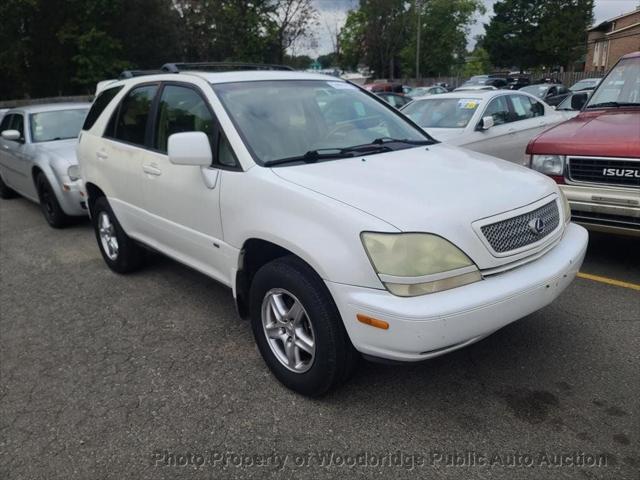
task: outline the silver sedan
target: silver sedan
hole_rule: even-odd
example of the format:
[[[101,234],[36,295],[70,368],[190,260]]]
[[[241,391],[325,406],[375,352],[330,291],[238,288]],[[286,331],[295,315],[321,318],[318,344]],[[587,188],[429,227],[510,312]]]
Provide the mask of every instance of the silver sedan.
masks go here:
[[[0,197],[6,199],[19,194],[28,199],[40,204],[46,220],[54,228],[64,227],[74,216],[83,216],[87,214],[80,192],[80,181],[75,149],[78,136],[90,105],[89,103],[56,104],[38,105],[12,109],[5,114],[0,124]]]

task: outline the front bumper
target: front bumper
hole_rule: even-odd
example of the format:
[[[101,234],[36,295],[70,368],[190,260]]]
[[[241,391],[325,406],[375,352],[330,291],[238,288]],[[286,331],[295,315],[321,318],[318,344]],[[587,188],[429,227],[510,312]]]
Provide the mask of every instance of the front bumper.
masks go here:
[[[394,361],[418,361],[440,355],[468,345],[513,322],[549,304],[571,283],[582,264],[588,243],[588,235],[585,229],[575,224],[569,224],[561,240],[553,249],[534,261],[506,272],[490,276],[479,282],[439,293],[408,298],[394,296],[387,291],[326,282],[338,307],[351,340],[357,350],[366,355]],[[386,331],[358,322],[356,314],[364,314],[387,322],[390,326]]]
[[[81,182],[78,180],[76,181],[69,181],[63,182],[60,191],[59,200],[61,207],[66,214],[72,216],[85,216],[89,214],[85,206],[84,208],[86,199],[83,195]]]
[[[593,185],[559,185],[567,197],[571,206],[573,220],[593,230],[630,235],[640,236],[640,189],[628,188],[621,188]]]

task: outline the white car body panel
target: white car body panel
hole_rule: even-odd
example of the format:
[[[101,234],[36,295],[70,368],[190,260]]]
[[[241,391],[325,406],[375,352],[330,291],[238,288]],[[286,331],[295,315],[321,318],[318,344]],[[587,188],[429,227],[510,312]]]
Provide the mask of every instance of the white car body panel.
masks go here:
[[[433,137],[449,144],[465,148],[523,165],[525,164],[525,152],[528,142],[547,128],[568,119],[566,115],[556,111],[551,107],[533,96],[522,92],[507,90],[496,90],[492,91],[461,91],[438,95],[435,99],[451,98],[476,100],[481,103],[465,128],[442,128],[422,127]],[[476,128],[483,117],[485,109],[494,98],[512,95],[525,95],[543,105],[545,115],[528,119],[493,126],[487,130],[478,131]],[[431,101],[433,97],[414,98],[414,102],[421,101]]]
[[[123,81],[125,85],[89,131],[83,132],[78,149],[83,181],[103,190],[124,230],[132,237],[208,275],[236,290],[236,273],[242,264],[242,249],[249,239],[260,239],[274,243],[306,261],[326,283],[338,307],[353,345],[362,352],[390,359],[412,361],[434,356],[424,351],[438,349],[450,341],[463,346],[551,302],[569,283],[583,260],[587,235],[580,226],[565,227],[557,184],[545,176],[505,161],[442,144],[339,160],[266,168],[256,164],[208,82],[245,81],[276,79],[318,79],[336,81],[333,77],[295,72],[259,72],[187,73],[150,76]],[[242,170],[208,169],[216,184],[211,188],[199,167],[171,165],[166,155],[101,137],[109,118],[131,85],[165,81],[182,81],[199,87],[209,102],[240,164]],[[365,251],[359,235],[364,231],[385,232],[419,231],[439,234],[463,250],[489,277],[475,284],[416,298],[395,297],[384,288]],[[541,202],[556,201],[561,215],[560,227],[541,244],[507,256],[493,256],[474,229],[474,223],[489,218],[502,218],[532,210]],[[380,313],[392,325],[387,334],[355,321],[356,312]],[[494,272],[514,268],[508,274]],[[515,269],[512,265],[530,262]]]

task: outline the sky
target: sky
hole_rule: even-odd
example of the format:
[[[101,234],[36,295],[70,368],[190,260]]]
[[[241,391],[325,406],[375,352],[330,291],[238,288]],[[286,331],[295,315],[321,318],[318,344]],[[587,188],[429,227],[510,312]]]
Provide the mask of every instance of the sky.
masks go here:
[[[337,31],[343,24],[348,10],[357,7],[359,0],[312,0],[319,13],[319,24],[316,29],[315,36],[317,45],[301,45],[296,48],[294,54],[306,54],[312,57],[328,53],[333,50],[332,33]],[[640,0],[594,0],[595,6],[594,10],[595,24],[602,21],[633,10],[638,4]],[[484,32],[484,23],[488,23],[492,15],[492,6],[498,0],[484,0],[487,12],[484,16],[478,16],[475,24],[470,28],[469,43],[469,49],[474,45],[473,37]]]

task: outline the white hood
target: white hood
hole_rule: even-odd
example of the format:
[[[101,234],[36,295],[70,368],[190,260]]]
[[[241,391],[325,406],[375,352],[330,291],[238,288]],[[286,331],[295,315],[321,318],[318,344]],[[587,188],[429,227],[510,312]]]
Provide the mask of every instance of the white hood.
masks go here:
[[[34,144],[35,148],[41,153],[47,154],[59,161],[63,161],[68,163],[68,165],[73,165],[77,164],[76,151],[76,147],[78,140],[74,138],[74,139],[37,143]]]
[[[465,128],[430,128],[422,127],[426,132],[434,138],[440,141],[445,142],[460,136],[465,132]]]
[[[276,174],[286,180],[333,198],[382,219],[402,231],[435,233],[448,239],[470,253],[478,248],[475,235],[470,235],[472,222],[530,204],[557,191],[557,186],[546,176],[509,162],[443,144],[427,146],[375,155],[301,165],[273,168]],[[481,268],[495,266],[493,262],[477,262]]]

